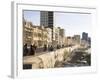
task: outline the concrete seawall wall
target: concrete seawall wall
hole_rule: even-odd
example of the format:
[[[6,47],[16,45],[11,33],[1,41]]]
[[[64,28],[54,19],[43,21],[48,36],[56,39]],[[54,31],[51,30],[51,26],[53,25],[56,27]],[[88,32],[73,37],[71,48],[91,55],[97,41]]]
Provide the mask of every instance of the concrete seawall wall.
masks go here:
[[[39,68],[53,68],[55,65],[56,61],[60,61],[59,62],[64,60],[64,56],[67,51],[67,55],[69,55],[71,51],[72,51],[78,47],[76,47],[71,48],[73,47],[67,47],[69,48],[65,48],[59,49],[55,51],[45,53],[38,56],[28,56],[24,57],[23,63],[26,64],[32,64],[32,69],[36,68],[34,69]]]

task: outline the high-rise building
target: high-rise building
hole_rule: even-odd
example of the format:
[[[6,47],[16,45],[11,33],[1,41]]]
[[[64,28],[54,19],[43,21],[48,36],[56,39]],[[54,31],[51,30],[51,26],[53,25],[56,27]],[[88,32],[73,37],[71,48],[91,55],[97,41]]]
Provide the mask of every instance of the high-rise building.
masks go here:
[[[82,35],[82,40],[88,41],[88,33],[83,32]]]
[[[88,37],[88,43],[91,44],[91,39],[92,38]]]
[[[53,28],[53,12],[51,11],[41,11],[40,14],[40,25],[43,26],[51,28]]]
[[[41,11],[40,14],[40,26],[42,26],[47,27],[52,29],[51,33],[52,31],[52,35],[51,38],[52,40],[52,45],[53,43],[53,28],[54,24],[53,21],[54,23],[53,15],[53,11]]]

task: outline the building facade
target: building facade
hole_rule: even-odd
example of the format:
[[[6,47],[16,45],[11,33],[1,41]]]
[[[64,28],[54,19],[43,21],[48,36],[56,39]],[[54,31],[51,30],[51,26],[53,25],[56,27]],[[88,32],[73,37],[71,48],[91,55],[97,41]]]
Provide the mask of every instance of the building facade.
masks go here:
[[[53,13],[54,15],[53,11],[40,11],[40,26],[42,26],[47,27],[52,29],[52,37],[51,35],[52,41],[52,45],[53,43],[53,32],[54,20]]]
[[[43,26],[51,28],[54,26],[53,23],[54,19],[53,21],[53,12],[51,11],[41,11],[40,14],[40,26]]]
[[[60,45],[63,46],[64,44],[65,32],[65,30],[64,29],[60,29],[60,34],[59,32],[60,38]]]
[[[64,45],[64,40],[65,34],[64,36],[65,32],[64,34],[64,29],[62,29],[59,27],[54,27],[53,30],[53,45],[55,46],[59,45],[60,46]]]
[[[91,46],[91,39],[92,38],[88,37],[88,33],[83,32],[82,35],[81,45],[85,46],[86,47]]]
[[[52,41],[51,36],[52,32],[51,28],[46,28],[43,26],[38,26],[34,25],[30,22],[24,22],[23,29],[23,44],[33,45],[34,44],[38,47],[40,47],[38,48],[45,46],[43,45],[48,45],[46,46],[51,45]]]
[[[73,38],[73,43],[76,44],[80,44],[81,39],[80,36],[81,35],[74,35]]]
[[[82,40],[83,40],[87,41],[88,39],[88,33],[84,32],[82,34]]]
[[[92,38],[88,37],[88,42],[91,46],[91,39]]]
[[[32,42],[33,36],[32,38],[33,32],[32,24],[33,23],[24,21],[23,24],[23,45],[28,44],[26,45],[31,45],[32,43]]]
[[[66,43],[65,41],[65,46],[69,46],[73,45],[73,38],[71,36],[67,36],[65,39]]]
[[[32,40],[33,43],[31,44],[36,44],[39,48],[45,46],[43,45],[48,45],[49,44],[51,40],[50,37],[50,32],[49,34],[50,30],[49,29],[42,26],[35,26],[34,24],[33,29],[33,42]]]

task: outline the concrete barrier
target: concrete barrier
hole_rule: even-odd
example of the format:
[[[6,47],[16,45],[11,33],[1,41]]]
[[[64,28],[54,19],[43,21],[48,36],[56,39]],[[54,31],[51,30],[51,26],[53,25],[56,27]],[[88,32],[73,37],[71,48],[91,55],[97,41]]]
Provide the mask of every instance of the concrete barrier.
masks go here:
[[[64,60],[64,57],[65,53],[63,52],[67,51],[69,56],[70,52],[77,48],[75,45],[74,47],[70,47],[59,49],[55,51],[49,52],[47,52],[41,55],[35,56],[28,56],[24,57],[23,62],[23,64],[32,64],[32,69],[33,69],[36,68],[34,69],[39,68],[54,68],[55,66],[56,61],[59,61],[60,62]]]

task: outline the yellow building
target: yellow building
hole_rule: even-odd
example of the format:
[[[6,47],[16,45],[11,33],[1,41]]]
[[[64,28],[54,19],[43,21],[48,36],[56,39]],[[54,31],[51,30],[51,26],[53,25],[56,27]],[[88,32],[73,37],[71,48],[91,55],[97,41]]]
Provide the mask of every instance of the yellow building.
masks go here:
[[[45,28],[44,26],[40,26],[34,25],[30,22],[24,21],[23,26],[23,44],[33,45],[34,44],[38,47],[43,47],[44,45],[48,45],[46,46],[51,45],[52,41],[52,32],[51,28]]]
[[[64,45],[64,41],[65,35],[65,30],[64,29],[60,29],[60,34],[59,32],[60,38],[60,44],[61,46]]]
[[[64,29],[63,29],[59,27],[54,27],[53,30],[53,45],[55,46],[60,45],[60,46],[64,45],[64,39],[65,35],[63,34],[65,34]]]
[[[37,47],[42,47],[46,44],[48,44],[48,32],[46,28],[42,26],[37,26],[33,25],[32,28],[33,26],[33,32],[32,39],[33,37],[32,41],[32,45],[33,44],[37,45]]]
[[[52,44],[52,29],[50,28],[46,28],[47,32],[47,46],[53,45]]]
[[[33,31],[32,24],[33,23],[29,22],[24,21],[23,26],[23,44],[26,44],[31,45],[32,43],[32,39]]]
[[[73,39],[74,44],[80,44],[80,38],[81,40],[80,35],[75,35],[74,34]]]
[[[73,40],[71,36],[67,36],[66,38],[65,36],[64,44],[65,46],[72,45],[73,45]]]
[[[59,32],[59,28],[55,27],[53,29],[53,45],[56,46],[57,46],[58,43],[59,45],[59,36],[60,38]]]
[[[56,47],[57,45],[61,45],[61,47],[64,43],[64,36],[65,38],[64,33],[64,29],[62,29],[59,27],[54,27],[53,30],[53,41],[52,38],[52,29],[48,27],[34,25],[30,22],[24,21],[23,26],[23,42],[24,44],[33,45],[34,44],[38,47],[43,47],[44,45],[48,45],[46,46],[50,45],[54,44],[52,45]]]

